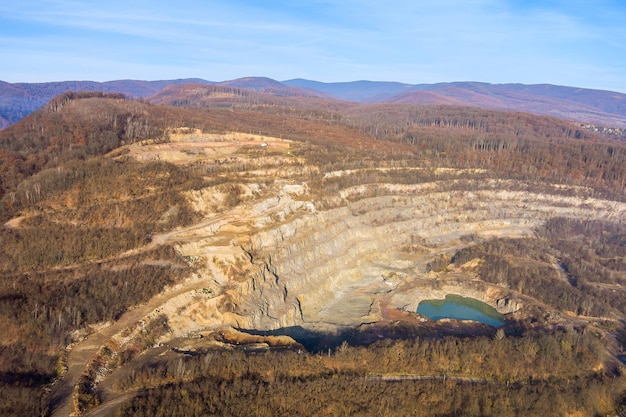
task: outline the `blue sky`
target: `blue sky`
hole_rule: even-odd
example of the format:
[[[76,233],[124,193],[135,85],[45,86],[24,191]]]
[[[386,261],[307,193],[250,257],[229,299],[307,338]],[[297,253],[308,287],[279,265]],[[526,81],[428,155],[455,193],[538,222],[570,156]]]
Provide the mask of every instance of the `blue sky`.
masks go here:
[[[53,0],[1,0],[0,5],[0,80],[11,82],[45,82],[49,81],[139,79],[152,80],[196,77],[214,81],[222,81],[247,76],[265,76],[280,80],[304,78],[327,82],[360,80],[399,81],[413,84],[455,81],[546,83],[626,92],[626,3],[622,0],[362,0],[303,0],[282,2],[253,0],[180,0],[176,1],[118,0],[97,1]]]

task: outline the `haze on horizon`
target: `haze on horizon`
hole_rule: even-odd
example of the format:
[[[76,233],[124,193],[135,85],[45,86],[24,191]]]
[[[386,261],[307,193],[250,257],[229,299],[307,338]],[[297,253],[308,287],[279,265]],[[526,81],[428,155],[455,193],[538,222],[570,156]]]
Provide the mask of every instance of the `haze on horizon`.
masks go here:
[[[265,76],[280,80],[303,78],[327,82],[363,80],[398,81],[412,84],[457,81],[478,81],[494,83],[554,84],[626,92],[626,4],[619,0],[599,0],[592,2],[577,0],[424,0],[420,2],[357,0],[306,0],[295,2],[263,2],[256,0],[183,0],[175,2],[136,0],[119,1],[36,0],[28,2],[0,2],[0,80],[10,82],[42,82],[76,80],[106,81],[120,79],[156,80],[195,77],[217,82],[248,76]]]

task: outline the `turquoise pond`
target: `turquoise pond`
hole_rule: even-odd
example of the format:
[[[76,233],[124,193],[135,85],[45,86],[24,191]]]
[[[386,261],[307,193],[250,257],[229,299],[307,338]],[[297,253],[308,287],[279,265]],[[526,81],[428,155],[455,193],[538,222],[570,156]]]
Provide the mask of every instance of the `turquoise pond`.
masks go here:
[[[478,300],[449,294],[442,300],[424,300],[420,302],[417,309],[417,313],[435,321],[445,318],[461,320],[472,320],[496,327],[504,326],[504,320],[502,315],[489,305]]]

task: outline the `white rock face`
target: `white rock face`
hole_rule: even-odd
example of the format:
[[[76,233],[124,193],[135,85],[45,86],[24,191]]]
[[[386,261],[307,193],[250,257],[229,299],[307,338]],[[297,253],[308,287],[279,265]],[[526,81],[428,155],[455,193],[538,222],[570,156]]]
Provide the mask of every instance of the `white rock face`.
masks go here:
[[[470,234],[479,237],[523,237],[533,233],[533,228],[556,216],[620,221],[626,217],[626,204],[618,202],[558,195],[563,186],[554,186],[553,193],[538,193],[522,190],[511,181],[452,180],[413,185],[384,184],[351,187],[340,191],[340,207],[325,209],[314,200],[307,201],[307,188],[299,184],[279,184],[275,192],[226,212],[202,226],[178,233],[186,241],[180,247],[181,253],[200,257],[206,264],[204,270],[208,280],[215,283],[216,300],[196,302],[193,309],[196,322],[206,327],[228,324],[241,327],[267,330],[293,326],[325,327],[350,326],[383,320],[386,309],[399,309],[414,312],[422,299],[443,298],[447,293],[468,296],[487,302],[503,313],[516,311],[524,305],[507,289],[473,282],[472,273],[428,274],[426,266],[437,254],[450,253],[468,245],[459,239]],[[204,197],[209,205],[215,200],[208,192],[200,191],[194,197],[194,204],[201,206]],[[178,319],[182,327],[191,327],[188,313],[185,320]]]

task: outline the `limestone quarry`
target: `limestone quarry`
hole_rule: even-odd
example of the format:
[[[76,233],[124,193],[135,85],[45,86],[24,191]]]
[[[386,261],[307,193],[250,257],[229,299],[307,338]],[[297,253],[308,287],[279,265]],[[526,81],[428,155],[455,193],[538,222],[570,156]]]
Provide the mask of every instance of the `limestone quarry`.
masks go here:
[[[626,347],[626,146],[622,137],[546,116],[451,105],[439,106],[396,103],[353,103],[315,96],[195,84],[168,89],[149,100],[128,99],[118,94],[69,92],[0,133],[0,329],[0,415],[103,416],[208,415],[413,415],[423,409],[422,415],[622,415],[626,409],[625,351]]]
[[[626,203],[594,197],[594,191],[585,187],[497,178],[484,169],[460,169],[378,164],[367,168],[339,167],[325,173],[299,156],[308,145],[273,137],[240,133],[212,134],[186,128],[170,130],[167,140],[143,141],[115,149],[107,158],[167,162],[188,166],[206,173],[213,185],[187,191],[185,197],[202,219],[197,223],[151,236],[139,251],[171,244],[194,271],[184,280],[149,301],[126,312],[117,321],[92,328],[90,334],[78,333],[68,351],[66,374],[59,386],[75,387],[72,402],[56,409],[55,415],[67,415],[77,410],[78,383],[102,390],[105,404],[114,404],[125,396],[111,387],[120,372],[128,372],[128,365],[120,366],[120,358],[148,358],[170,349],[183,353],[205,348],[231,349],[240,345],[251,351],[290,347],[302,350],[297,331],[329,335],[400,319],[425,323],[429,320],[416,314],[418,304],[424,299],[443,299],[448,293],[474,298],[495,307],[507,320],[528,317],[538,310],[555,323],[565,318],[514,288],[482,281],[477,274],[479,259],[434,270],[430,264],[436,259],[449,259],[457,250],[496,238],[523,238],[533,235],[535,229],[554,217],[622,222],[626,215]],[[178,209],[172,206],[162,215],[163,221]],[[19,227],[18,218],[6,226]]]
[[[310,191],[310,185],[303,178],[317,167],[303,165],[291,152],[297,144],[276,138],[241,134],[211,135],[188,131],[171,135],[171,142],[136,144],[115,152],[139,159],[168,159],[174,163],[230,164],[239,179],[238,205],[228,206],[223,188],[213,187],[189,192],[188,197],[194,208],[204,214],[204,220],[198,224],[153,237],[152,245],[170,243],[196,268],[187,284],[193,288],[168,299],[143,318],[144,322],[156,317],[167,320],[169,332],[160,336],[158,343],[177,337],[191,337],[200,332],[230,326],[245,330],[277,330],[296,326],[332,332],[342,328],[386,320],[386,311],[397,310],[415,313],[420,300],[458,294],[482,300],[505,314],[523,314],[525,302],[523,296],[508,288],[477,281],[471,265],[439,272],[428,271],[428,263],[437,256],[451,253],[474,242],[495,237],[524,237],[532,234],[534,228],[553,216],[620,221],[626,212],[626,204],[593,198],[590,191],[583,188],[563,185],[539,186],[502,179],[476,179],[466,170],[432,170],[432,180],[416,184],[377,183],[342,187],[320,198]],[[363,175],[360,170],[326,172],[325,179]],[[418,176],[428,168],[406,168],[408,175]]]

